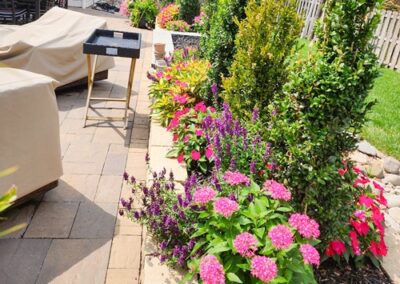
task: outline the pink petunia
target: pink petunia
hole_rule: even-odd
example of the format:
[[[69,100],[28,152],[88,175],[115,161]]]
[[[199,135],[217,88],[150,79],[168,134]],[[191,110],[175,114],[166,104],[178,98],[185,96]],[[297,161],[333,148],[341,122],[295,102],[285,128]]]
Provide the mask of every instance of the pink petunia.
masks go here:
[[[187,102],[187,96],[181,95],[175,95],[173,98],[174,101],[179,103],[180,104],[186,104]]]
[[[368,222],[359,222],[352,220],[350,220],[351,225],[352,225],[359,235],[366,235],[369,231],[369,226]]]
[[[357,233],[354,231],[350,231],[349,235],[351,242],[353,253],[358,256],[359,255],[361,254],[360,244],[358,239],[357,237]]]
[[[336,254],[340,256],[342,256],[346,251],[346,247],[344,242],[340,240],[335,240],[330,242],[328,247],[326,250],[326,255],[328,256],[332,256]]]
[[[173,134],[173,140],[172,138],[173,142],[174,142],[178,141],[179,135],[177,134]]]
[[[346,174],[347,170],[348,169],[340,169],[342,168],[338,169],[338,173],[342,176],[344,176]]]
[[[205,113],[207,109],[206,104],[205,106],[204,102],[200,102],[196,104],[194,108],[197,112],[201,112]]]
[[[195,132],[196,136],[202,136],[203,134],[203,130],[199,129],[196,129]]]
[[[374,202],[372,198],[369,197],[364,194],[362,194],[359,198],[359,203],[366,206],[367,207],[371,207],[371,204],[372,206]]]

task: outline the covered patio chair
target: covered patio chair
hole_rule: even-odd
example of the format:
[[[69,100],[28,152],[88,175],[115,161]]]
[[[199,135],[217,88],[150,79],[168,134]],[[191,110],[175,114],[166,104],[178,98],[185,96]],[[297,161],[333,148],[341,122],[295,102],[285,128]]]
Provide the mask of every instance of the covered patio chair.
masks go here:
[[[27,7],[23,7],[17,0],[0,0],[0,23],[22,24],[27,22],[29,18],[29,11]]]

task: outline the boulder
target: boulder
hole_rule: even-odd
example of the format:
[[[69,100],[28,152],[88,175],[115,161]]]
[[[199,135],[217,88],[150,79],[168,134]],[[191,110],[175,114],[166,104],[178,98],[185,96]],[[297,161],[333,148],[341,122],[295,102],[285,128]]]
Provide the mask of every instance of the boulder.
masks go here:
[[[375,156],[377,155],[377,151],[375,147],[368,143],[367,141],[363,140],[357,144],[358,148],[359,151],[370,156]]]
[[[384,180],[384,182],[390,183],[395,186],[400,186],[400,177],[399,175],[391,174],[386,174]]]
[[[400,162],[395,159],[391,157],[385,157],[383,160],[383,165],[384,169],[387,173],[398,174],[399,174],[400,166]]]
[[[392,219],[393,219],[398,223],[400,223],[400,207],[393,207],[388,210],[388,213]]]
[[[390,194],[384,194],[384,197],[387,199],[388,205],[389,208],[398,207],[400,206],[400,196],[398,195],[393,194],[389,193]]]
[[[384,173],[382,165],[380,161],[378,160],[373,160],[366,166],[366,170],[369,175],[373,177],[379,178],[383,178],[384,177]]]
[[[366,164],[368,161],[368,156],[358,151],[354,151],[356,152],[351,153],[349,157],[351,160],[359,164]]]

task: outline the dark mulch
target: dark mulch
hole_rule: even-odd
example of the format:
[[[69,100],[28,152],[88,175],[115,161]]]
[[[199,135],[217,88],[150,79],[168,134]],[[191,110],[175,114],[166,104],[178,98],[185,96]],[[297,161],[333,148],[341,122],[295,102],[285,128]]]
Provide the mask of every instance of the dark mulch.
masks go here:
[[[390,284],[394,283],[388,277],[381,269],[376,267],[369,263],[365,265],[361,268],[357,269],[351,265],[340,267],[333,261],[329,260],[322,263],[319,268],[315,270],[315,275],[318,283],[353,284]]]
[[[198,36],[186,35],[176,34],[172,34],[172,39],[174,47],[174,49],[183,49],[186,47],[190,48],[189,47],[198,49],[200,44],[200,37]]]

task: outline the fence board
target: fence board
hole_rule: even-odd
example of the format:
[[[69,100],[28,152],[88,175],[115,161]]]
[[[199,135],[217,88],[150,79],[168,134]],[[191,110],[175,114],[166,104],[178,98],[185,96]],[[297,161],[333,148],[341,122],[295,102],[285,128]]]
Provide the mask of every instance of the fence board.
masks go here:
[[[374,35],[374,39],[370,42],[375,46],[374,50],[377,56],[379,63],[393,69],[396,69],[400,71],[400,12],[384,10],[381,13],[381,18]],[[324,0],[297,0],[297,12],[303,15],[304,19],[304,26],[300,37],[307,39],[313,39],[314,35],[315,22],[322,16],[322,7]]]

